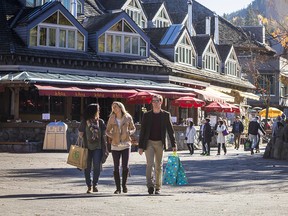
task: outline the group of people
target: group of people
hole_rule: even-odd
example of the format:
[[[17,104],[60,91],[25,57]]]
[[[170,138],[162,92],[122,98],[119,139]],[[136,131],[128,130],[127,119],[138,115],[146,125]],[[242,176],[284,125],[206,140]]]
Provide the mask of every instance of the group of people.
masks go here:
[[[82,139],[86,148],[88,148],[87,167],[84,171],[87,188],[87,193],[98,192],[98,183],[102,165],[106,160],[109,154],[107,146],[106,137],[111,141],[111,150],[114,168],[113,173],[116,189],[113,194],[128,193],[127,183],[127,179],[129,175],[129,160],[131,149],[131,136],[136,130],[132,117],[126,110],[124,105],[121,102],[113,101],[111,108],[112,109],[106,126],[100,115],[100,108],[99,104],[91,104],[85,109],[82,120],[78,129],[80,139]],[[149,194],[161,194],[163,166],[163,152],[167,147],[166,134],[168,133],[173,152],[177,149],[175,137],[175,133],[173,127],[170,113],[160,108],[163,101],[162,95],[154,95],[152,101],[152,110],[145,112],[142,120],[139,141],[139,146],[138,150],[140,155],[145,154],[146,158],[146,183]],[[92,181],[90,175],[93,167]],[[120,175],[122,169],[122,182]],[[122,163],[120,167],[120,159]]]

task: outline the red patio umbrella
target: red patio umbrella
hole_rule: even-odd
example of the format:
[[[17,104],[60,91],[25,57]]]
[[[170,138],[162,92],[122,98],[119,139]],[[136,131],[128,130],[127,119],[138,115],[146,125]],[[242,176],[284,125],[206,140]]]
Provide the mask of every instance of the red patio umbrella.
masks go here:
[[[240,113],[240,108],[237,106],[232,104],[226,103],[224,104],[227,105],[231,107],[232,111],[232,112],[239,113]]]
[[[229,105],[214,101],[215,102],[213,102],[208,105],[202,108],[207,112],[232,112],[232,108]]]
[[[152,99],[155,94],[147,91],[140,91],[128,97],[127,98],[127,102],[131,104],[150,104],[152,100]]]
[[[181,97],[172,101],[171,105],[176,106],[178,106],[182,108],[189,108],[194,107],[196,108],[205,106],[206,103],[204,101],[197,98],[196,98],[189,96],[183,96],[185,97]]]

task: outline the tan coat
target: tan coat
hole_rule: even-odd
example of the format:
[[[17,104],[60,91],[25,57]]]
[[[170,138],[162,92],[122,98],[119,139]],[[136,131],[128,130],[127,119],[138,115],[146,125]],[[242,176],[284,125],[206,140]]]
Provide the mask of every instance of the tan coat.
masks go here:
[[[133,120],[131,116],[126,114],[126,115],[123,116],[122,121],[120,127],[118,127],[118,126],[115,115],[111,115],[108,121],[106,131],[106,135],[112,139],[111,144],[116,146],[119,145],[120,142],[131,142],[131,138],[130,135],[134,134],[136,130],[136,128],[133,122]]]

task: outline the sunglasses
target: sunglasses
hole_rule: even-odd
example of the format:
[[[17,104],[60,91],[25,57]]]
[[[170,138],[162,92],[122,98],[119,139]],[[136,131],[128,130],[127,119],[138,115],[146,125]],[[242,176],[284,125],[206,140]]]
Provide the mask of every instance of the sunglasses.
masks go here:
[[[152,103],[156,103],[160,102],[160,100],[152,100]]]

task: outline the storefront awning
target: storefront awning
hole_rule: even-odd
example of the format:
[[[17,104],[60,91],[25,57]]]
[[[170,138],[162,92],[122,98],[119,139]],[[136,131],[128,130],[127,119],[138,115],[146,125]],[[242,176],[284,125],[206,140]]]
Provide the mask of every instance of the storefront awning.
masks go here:
[[[260,100],[260,96],[257,95],[250,92],[244,92],[237,90],[232,90],[235,92],[239,94],[240,96],[245,98],[259,101]]]
[[[94,88],[90,88],[71,86],[63,86],[45,85],[35,84],[35,86],[39,91],[39,95],[46,96],[62,96],[83,97],[92,97],[103,98],[107,97],[114,98],[126,98],[138,92],[136,90],[126,89],[116,89],[118,90],[112,89]]]
[[[200,95],[201,95],[202,98],[201,99],[205,100],[210,101],[225,102],[234,102],[234,97],[221,92],[214,89],[208,87],[204,90],[194,89],[194,93],[195,92]]]

